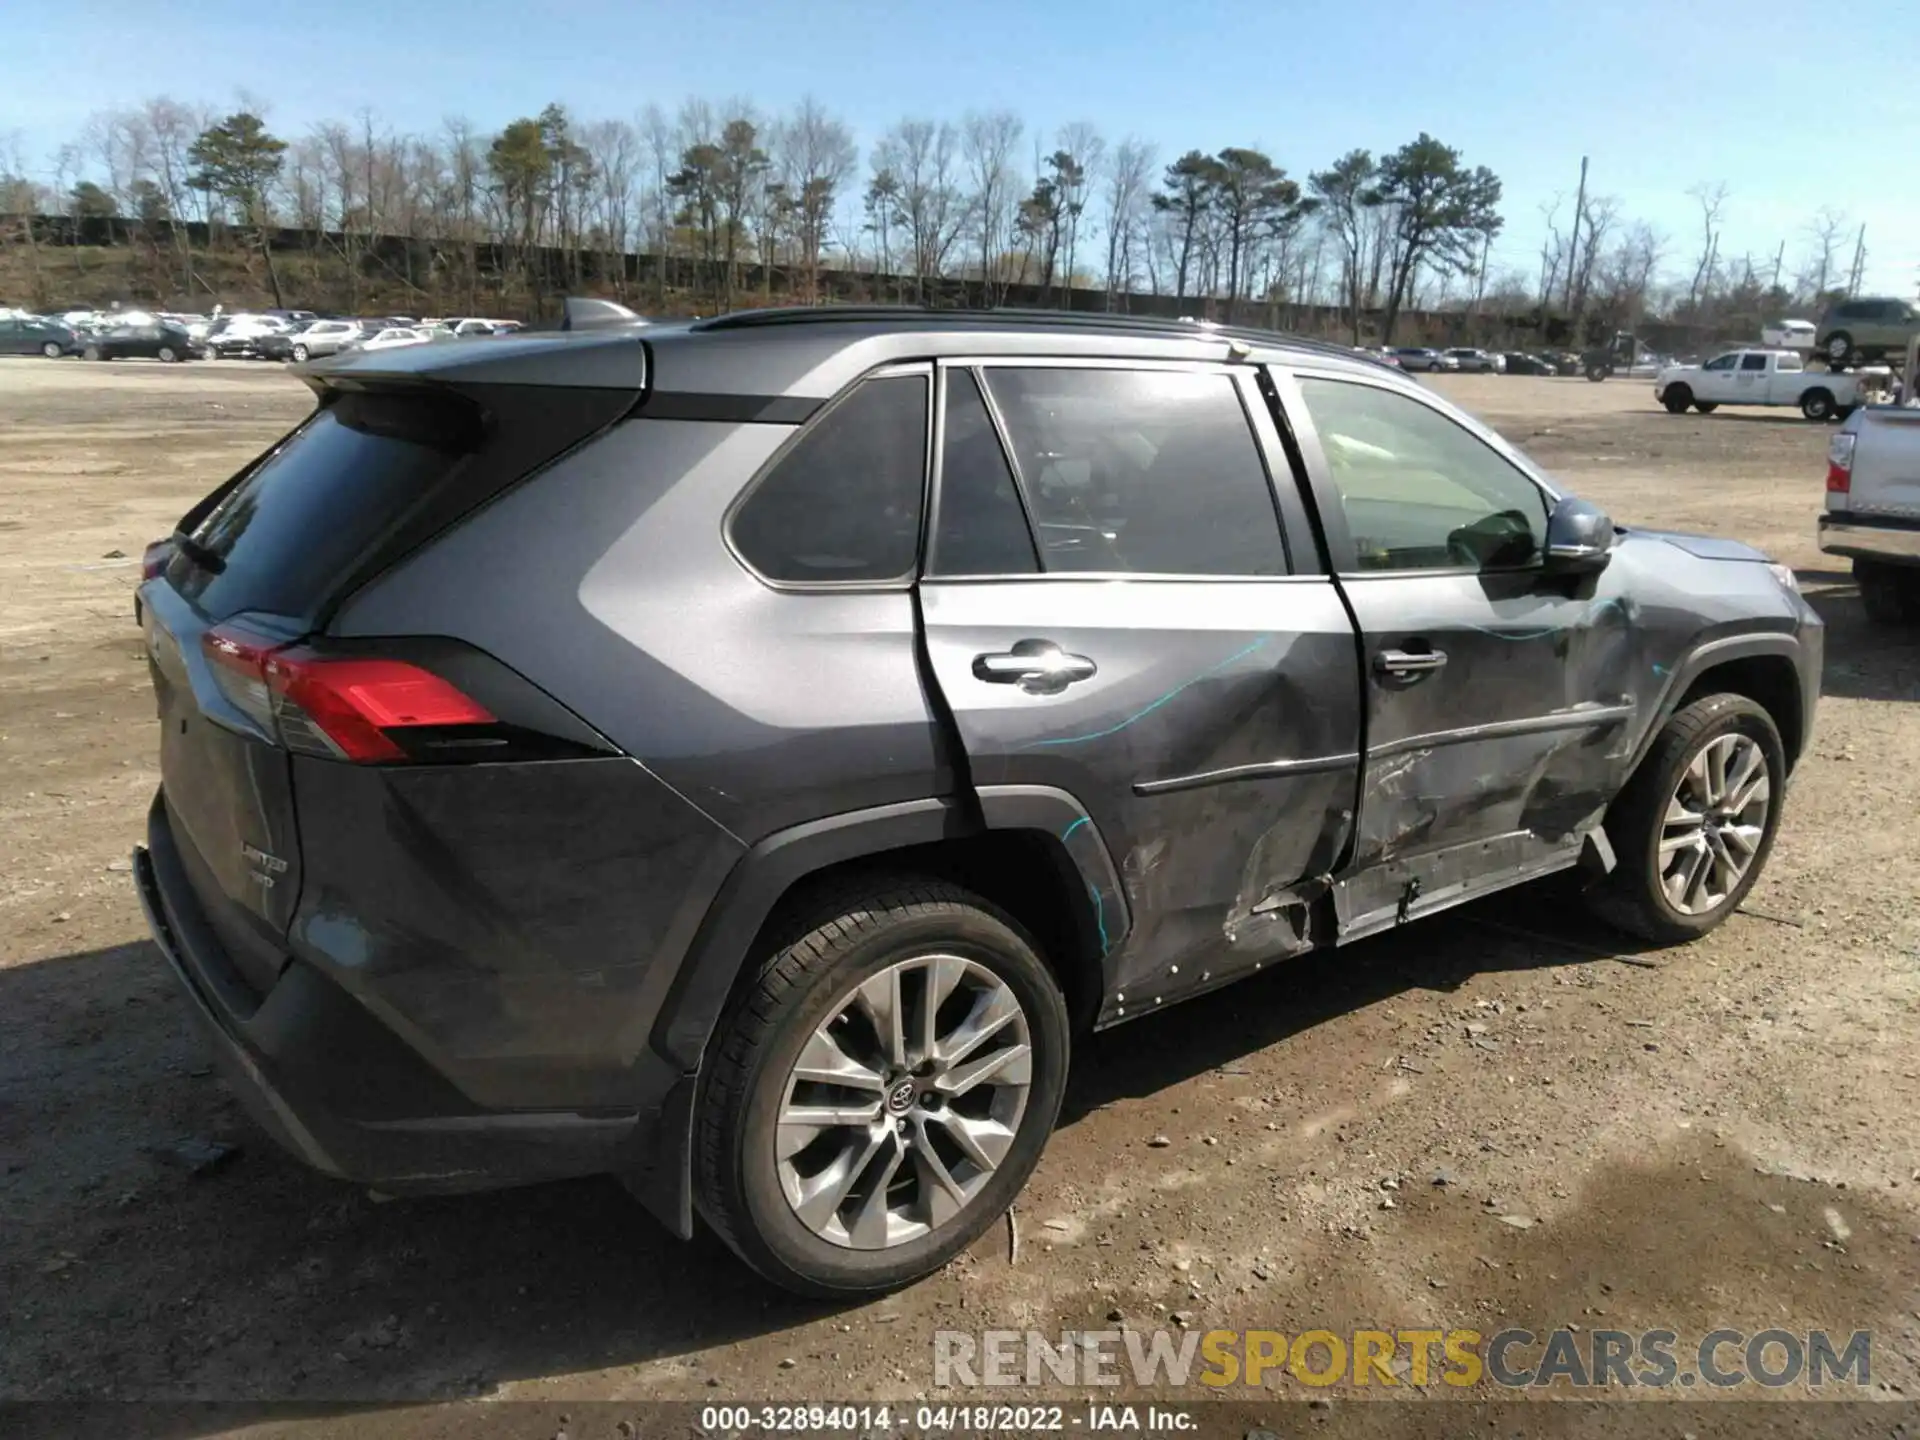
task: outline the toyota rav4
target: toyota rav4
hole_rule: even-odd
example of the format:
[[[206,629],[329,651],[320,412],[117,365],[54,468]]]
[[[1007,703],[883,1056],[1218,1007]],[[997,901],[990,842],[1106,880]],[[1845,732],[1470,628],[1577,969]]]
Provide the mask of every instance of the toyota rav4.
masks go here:
[[[264,1128],[317,1169],[388,1191],[429,1193],[610,1171],[683,1237],[700,1218],[764,1275],[803,1292],[849,1295],[901,1285],[938,1267],[1002,1214],[1033,1169],[1058,1115],[1074,1035],[1133,1020],[1323,946],[1342,946],[1515,884],[1567,871],[1607,920],[1661,943],[1702,935],[1735,910],[1765,864],[1814,715],[1823,631],[1786,570],[1737,542],[1617,528],[1492,432],[1395,370],[1340,348],[1258,332],[1117,318],[848,308],[599,325],[467,346],[413,346],[307,367],[312,415],[184,517],[141,590],[164,777],[134,869],[152,929],[235,1087]]]

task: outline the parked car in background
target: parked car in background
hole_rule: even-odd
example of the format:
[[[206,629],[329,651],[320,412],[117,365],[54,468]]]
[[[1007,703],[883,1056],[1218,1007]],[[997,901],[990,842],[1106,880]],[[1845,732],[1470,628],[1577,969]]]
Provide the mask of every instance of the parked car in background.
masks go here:
[[[240,314],[221,318],[211,326],[204,344],[214,358],[259,358],[259,342],[268,336],[286,334],[292,327],[288,321],[279,317],[259,314]]]
[[[1874,394],[1887,371],[1855,375],[1806,370],[1801,355],[1790,350],[1742,349],[1723,353],[1699,366],[1667,366],[1658,373],[1654,383],[1654,396],[1671,413],[1680,414],[1690,407],[1705,415],[1722,405],[1796,406],[1808,420],[1821,421],[1844,417]]]
[[[38,354],[52,359],[75,353],[80,349],[80,338],[73,328],[59,321],[48,318],[22,315],[15,318],[0,320],[0,354],[27,355]]]
[[[1841,301],[1830,306],[1819,322],[1815,348],[1830,365],[1843,365],[1904,356],[1912,339],[1920,332],[1920,314],[1910,302],[1893,298],[1870,298]]]
[[[363,337],[365,332],[358,322],[347,320],[316,320],[283,334],[264,337],[257,343],[261,358],[299,363],[337,353],[347,345]]]
[[[1497,356],[1479,348],[1453,348],[1444,352],[1445,356],[1453,360],[1459,370],[1465,373],[1495,373],[1503,367]]]
[[[337,353],[379,352],[385,350],[428,343],[433,338],[427,329],[416,327],[387,326],[343,344]]]
[[[1459,361],[1435,349],[1423,347],[1397,347],[1392,351],[1402,369],[1410,371],[1422,371],[1426,372],[1459,370]]]
[[[146,324],[121,324],[89,333],[82,341],[82,357],[93,362],[129,358],[151,358],[170,363],[198,358],[199,353],[187,331],[179,326],[154,321]]]
[[[1810,352],[1817,347],[1817,327],[1811,322],[1803,320],[1783,319],[1762,326],[1761,339],[1766,346]]]
[[[1830,441],[1824,511],[1818,519],[1818,544],[1823,552],[1850,558],[1864,609],[1871,620],[1881,624],[1920,623],[1920,398],[1908,382],[1898,405],[1871,405],[1854,412]],[[1920,337],[1913,339],[1904,358],[1908,376],[1920,367]]]
[[[1555,366],[1550,358],[1528,354],[1524,352],[1504,352],[1504,373],[1511,375],[1538,375],[1551,376],[1557,373]]]
[[[1038,1162],[1059,1114],[1077,1033],[1137,1020],[1306,952],[1382,933],[1532,879],[1580,871],[1600,916],[1662,945],[1704,936],[1735,914],[1766,865],[1790,776],[1816,721],[1824,630],[1787,569],[1733,540],[1617,529],[1472,415],[1341,347],[1256,331],[1086,316],[864,310],[849,306],[578,330],[506,345],[411,345],[315,367],[310,418],[179,520],[177,548],[141,587],[161,772],[132,876],[163,960],[238,1098],[288,1150],[333,1176],[387,1192],[460,1189],[614,1171],[681,1237],[701,1223],[775,1284],[842,1298],[894,1289],[939,1269],[1005,1214]],[[926,514],[927,464],[938,456],[938,508]]]

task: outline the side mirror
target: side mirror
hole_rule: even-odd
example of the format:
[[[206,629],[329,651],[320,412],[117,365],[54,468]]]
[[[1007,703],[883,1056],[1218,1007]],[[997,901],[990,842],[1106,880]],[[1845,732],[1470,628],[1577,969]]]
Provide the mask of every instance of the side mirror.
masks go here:
[[[1557,503],[1548,519],[1544,568],[1550,574],[1566,575],[1598,572],[1608,564],[1615,539],[1615,530],[1610,517],[1589,502],[1573,497],[1564,497]]]

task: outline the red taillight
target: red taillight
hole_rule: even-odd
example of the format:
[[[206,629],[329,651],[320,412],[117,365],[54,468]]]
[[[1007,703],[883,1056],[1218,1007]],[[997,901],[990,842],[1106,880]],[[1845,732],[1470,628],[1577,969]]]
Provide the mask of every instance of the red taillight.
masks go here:
[[[1833,436],[1829,444],[1829,466],[1826,479],[1826,492],[1832,494],[1850,494],[1851,469],[1853,462],[1856,437],[1851,433],[1843,431]]]
[[[487,709],[442,678],[407,662],[384,658],[321,657],[294,647],[281,647],[233,626],[208,631],[202,645],[223,691],[233,703],[292,750],[362,763],[401,760],[407,754],[387,731],[410,728],[492,724],[496,719]]]
[[[172,543],[170,538],[164,538],[150,543],[145,548],[142,559],[142,580],[152,580],[161,574],[172,554]]]

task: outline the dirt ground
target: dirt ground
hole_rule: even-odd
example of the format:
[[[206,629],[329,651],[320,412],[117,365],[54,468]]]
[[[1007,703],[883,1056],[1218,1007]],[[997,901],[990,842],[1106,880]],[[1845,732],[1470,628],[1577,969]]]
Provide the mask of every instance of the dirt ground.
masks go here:
[[[579,1411],[586,1401],[925,1398],[935,1329],[1471,1327],[1872,1330],[1872,1394],[1920,1397],[1920,919],[1912,868],[1920,847],[1920,636],[1868,628],[1847,577],[1813,548],[1827,429],[1763,410],[1669,417],[1640,382],[1449,376],[1436,382],[1620,520],[1739,536],[1792,564],[1830,626],[1824,704],[1767,873],[1740,916],[1683,950],[1635,951],[1552,898],[1510,894],[1341,952],[1309,958],[1084,1044],[1063,1123],[1018,1207],[1018,1263],[1002,1224],[944,1273],[892,1298],[841,1310],[796,1302],[757,1281],[710,1237],[682,1245],[606,1180],[455,1199],[384,1202],[306,1171],[257,1133],[207,1065],[185,1007],[145,932],[126,870],[157,777],[152,707],[131,608],[141,546],[307,409],[305,389],[272,366],[0,361],[0,1400],[312,1400],[371,1402],[354,1433],[471,1434],[502,1413],[541,1430],[611,1435],[617,1408]],[[171,1152],[185,1138],[237,1146],[226,1162],[197,1174]],[[1658,1433],[1705,1432],[1699,1403]],[[1320,1393],[1275,1377],[1269,1393],[1298,1400]]]

